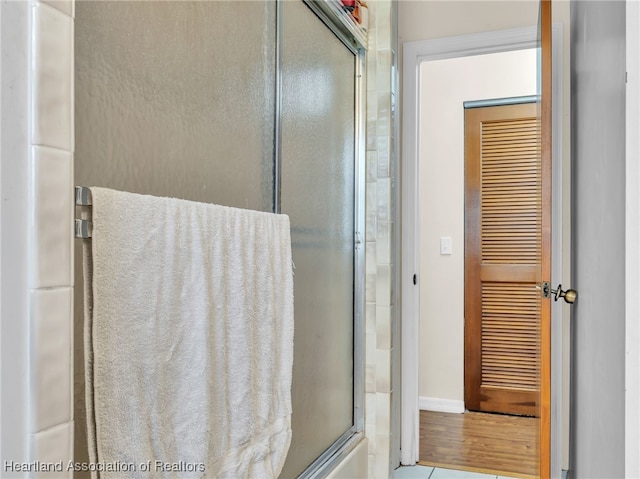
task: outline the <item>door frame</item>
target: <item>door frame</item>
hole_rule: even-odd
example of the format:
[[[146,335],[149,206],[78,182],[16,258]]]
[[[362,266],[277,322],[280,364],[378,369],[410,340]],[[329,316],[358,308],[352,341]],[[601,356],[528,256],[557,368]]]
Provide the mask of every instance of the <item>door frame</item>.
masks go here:
[[[402,155],[401,280],[401,399],[400,437],[401,443],[401,465],[413,465],[419,460],[419,403],[418,380],[419,325],[420,309],[418,288],[412,287],[414,273],[420,278],[418,176],[419,167],[418,163],[419,153],[418,134],[419,130],[420,64],[428,61],[518,50],[537,48],[538,26],[520,28],[405,43],[403,50]],[[556,22],[552,27],[552,136],[552,285],[562,282],[562,146],[562,24]],[[552,306],[551,385],[551,477],[561,477],[562,432],[562,356],[562,304],[554,302]]]
[[[626,477],[640,477],[640,457],[637,452],[640,448],[640,412],[637,407],[640,402],[640,352],[637,346],[640,339],[640,297],[637,293],[640,289],[640,255],[638,248],[640,240],[640,142],[637,132],[640,128],[640,2],[628,1],[626,5],[626,53],[627,75],[626,102],[626,141],[625,236],[625,348],[626,352],[625,377],[625,473]]]

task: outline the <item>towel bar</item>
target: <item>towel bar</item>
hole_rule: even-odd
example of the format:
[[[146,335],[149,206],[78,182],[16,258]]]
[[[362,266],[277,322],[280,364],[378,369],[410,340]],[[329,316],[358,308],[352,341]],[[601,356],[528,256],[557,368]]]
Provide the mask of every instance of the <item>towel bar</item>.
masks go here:
[[[92,206],[92,197],[90,188],[82,186],[75,186],[75,204],[78,206]]]
[[[75,218],[75,238],[87,239],[92,237],[92,223],[90,219],[91,212],[89,208],[92,206],[92,198],[91,191],[88,187],[80,186],[75,186],[75,205],[82,208],[80,212],[82,218]]]

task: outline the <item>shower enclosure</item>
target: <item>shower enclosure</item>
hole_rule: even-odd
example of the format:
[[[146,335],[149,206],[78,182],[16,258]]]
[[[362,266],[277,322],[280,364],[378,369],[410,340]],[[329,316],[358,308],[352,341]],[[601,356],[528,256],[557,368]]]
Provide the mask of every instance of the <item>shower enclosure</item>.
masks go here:
[[[363,325],[364,285],[364,154],[363,98],[364,48],[323,2],[283,1],[108,2],[79,0],[75,8],[75,183],[288,214],[291,220],[294,273],[295,316],[292,442],[281,478],[308,477],[318,474],[350,449],[363,431],[364,336]],[[87,461],[83,377],[81,260],[76,246],[75,395],[76,413],[75,461]]]

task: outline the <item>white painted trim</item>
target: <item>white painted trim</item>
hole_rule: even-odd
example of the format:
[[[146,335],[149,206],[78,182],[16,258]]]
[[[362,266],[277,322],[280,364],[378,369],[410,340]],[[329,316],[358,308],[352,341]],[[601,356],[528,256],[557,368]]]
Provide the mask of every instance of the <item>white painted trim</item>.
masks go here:
[[[410,42],[404,43],[404,65],[403,74],[408,66],[407,59],[414,64],[426,61],[502,52],[532,48],[537,47],[537,27],[528,27],[449,37],[423,41]]]
[[[464,401],[427,397],[419,396],[419,410],[452,413],[465,413]]]
[[[0,458],[1,476],[5,477],[4,461],[27,462],[32,460],[29,448],[29,389],[31,379],[29,375],[29,289],[27,277],[27,265],[28,257],[26,240],[28,228],[29,155],[30,49],[32,8],[29,2],[4,2],[0,5],[1,27],[0,45],[2,52],[2,105],[0,117],[0,131],[1,141],[0,162],[2,170],[1,182],[4,186],[2,193],[2,248],[0,252],[0,268],[3,279],[0,291],[3,306],[0,310],[0,336],[1,344],[0,369],[1,433]],[[12,477],[28,477],[16,474]]]
[[[419,121],[417,104],[418,100],[418,83],[420,59],[426,49],[425,42],[410,42],[403,45],[403,59],[402,92],[403,96],[402,113],[403,124],[402,133],[402,144],[401,235],[401,370],[401,406],[400,455],[401,465],[413,465],[419,461],[419,403],[418,398],[419,316],[419,290],[413,278],[419,272],[419,231],[417,227],[418,161],[417,163]]]
[[[418,185],[419,171],[418,159],[419,105],[419,71],[421,62],[443,59],[533,48],[537,47],[537,27],[522,28],[405,43],[403,47],[403,95],[402,116],[403,122],[402,145],[402,197],[401,318],[402,396],[401,417],[401,465],[412,465],[418,461],[419,441],[419,412],[418,379],[419,335],[419,287],[413,287],[413,275],[419,273]],[[553,226],[552,248],[553,260],[557,266],[552,272],[553,281],[559,280],[562,270],[562,197],[561,193],[562,149],[562,27],[556,24],[553,28],[553,57],[554,83],[552,104],[554,132],[553,171],[554,176],[553,193]],[[552,424],[551,477],[560,477],[561,471],[562,345],[562,340],[552,342],[552,405]],[[562,337],[562,322],[555,319],[552,323],[552,334],[558,338]],[[552,308],[552,317],[561,318],[561,307],[559,303]]]
[[[2,303],[2,265],[3,267],[2,259],[2,203],[0,200],[0,358],[2,358],[2,332],[3,328]],[[0,198],[2,198],[2,149],[2,115],[0,114]],[[0,431],[4,431],[5,429],[1,412],[3,411],[2,404],[3,400],[2,396],[3,386],[3,377],[1,373],[0,376]],[[2,7],[0,7],[0,52],[2,49]],[[0,461],[4,458],[2,442],[2,434],[0,433]],[[0,91],[0,112],[2,111],[2,95]],[[2,78],[2,62],[0,62],[0,78]]]
[[[625,477],[640,477],[640,353],[637,348],[640,343],[640,327],[639,323],[640,311],[640,256],[639,252],[640,238],[640,141],[638,134],[640,127],[640,4],[636,1],[626,1],[626,55],[627,69],[626,110],[626,184],[625,255],[626,259],[625,282],[626,349],[625,372],[626,393],[625,398]]]
[[[553,285],[563,284],[569,287],[563,279],[563,154],[563,97],[562,93],[563,85],[562,69],[563,65],[563,52],[562,43],[563,35],[561,22],[552,25],[552,191],[552,229],[551,234],[552,248],[551,281]],[[563,438],[562,430],[563,426],[563,310],[564,301],[551,302],[551,458],[550,465],[552,478],[560,478],[562,474],[562,457],[563,443],[570,438]]]

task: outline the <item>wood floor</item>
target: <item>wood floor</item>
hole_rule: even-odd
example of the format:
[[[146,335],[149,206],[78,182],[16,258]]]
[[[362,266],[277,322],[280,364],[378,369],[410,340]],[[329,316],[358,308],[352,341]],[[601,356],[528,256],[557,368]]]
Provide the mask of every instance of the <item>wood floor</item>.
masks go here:
[[[538,419],[533,418],[474,412],[467,412],[463,414],[455,414],[425,411],[420,411],[420,464],[433,466],[526,478],[538,477]]]

